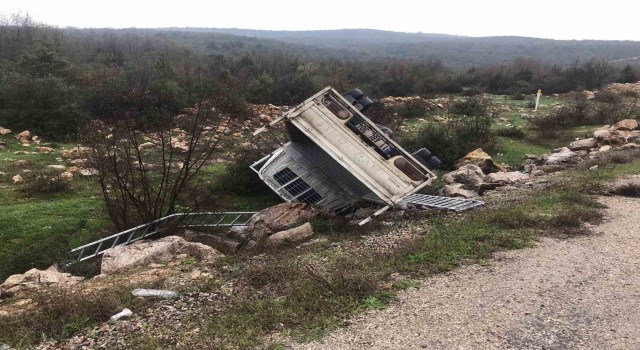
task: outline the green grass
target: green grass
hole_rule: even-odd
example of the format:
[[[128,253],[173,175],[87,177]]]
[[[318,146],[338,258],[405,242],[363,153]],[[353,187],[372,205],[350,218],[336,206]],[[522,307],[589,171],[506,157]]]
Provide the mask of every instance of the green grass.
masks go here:
[[[549,147],[535,144],[522,139],[503,137],[497,137],[498,144],[496,153],[492,158],[497,162],[505,163],[511,165],[518,165],[523,163],[527,154],[543,155],[542,154],[552,151]]]
[[[70,188],[58,193],[34,193],[21,191],[21,187],[13,184],[11,177],[17,174],[23,174],[24,169],[36,170],[45,168],[51,164],[65,164],[55,159],[60,157],[60,150],[72,148],[74,145],[52,145],[57,151],[51,154],[20,154],[20,151],[35,152],[36,143],[29,147],[22,146],[10,135],[3,137],[7,142],[7,148],[0,152],[0,170],[7,174],[0,179],[0,250],[0,281],[14,273],[22,273],[32,267],[45,268],[64,259],[66,251],[73,247],[98,238],[101,232],[110,227],[103,210],[103,202],[93,182],[89,179],[79,178],[73,180]],[[28,160],[27,166],[16,166],[15,160]]]

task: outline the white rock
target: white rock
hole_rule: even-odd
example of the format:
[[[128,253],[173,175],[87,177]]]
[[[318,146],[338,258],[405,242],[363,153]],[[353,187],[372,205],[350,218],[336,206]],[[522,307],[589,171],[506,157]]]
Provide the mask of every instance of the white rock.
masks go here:
[[[444,196],[453,197],[469,198],[473,198],[478,197],[477,193],[473,191],[465,189],[462,184],[453,184],[449,185],[444,185],[442,192]]]
[[[572,142],[569,146],[569,149],[573,151],[582,150],[588,150],[596,146],[598,141],[594,138],[586,138],[588,139],[584,139]]]
[[[512,184],[524,181],[529,180],[530,176],[527,174],[520,172],[515,171],[513,172],[508,172],[492,173],[486,176],[486,182],[493,183],[508,184]]]
[[[291,242],[296,242],[305,239],[314,235],[313,229],[310,223],[308,222],[300,226],[286,230],[278,232],[268,237],[266,244],[270,246],[275,246],[280,245],[284,243]]]
[[[556,164],[568,161],[578,156],[575,152],[571,151],[569,148],[563,147],[559,152],[553,153],[547,157],[546,164]]]
[[[600,147],[598,151],[601,152],[606,152],[611,150],[612,148],[613,147],[609,145],[605,145],[605,146]]]
[[[107,250],[103,255],[101,266],[101,273],[106,274],[112,274],[131,269],[140,266],[145,266],[151,263],[165,263],[171,261],[177,254],[185,252],[193,256],[211,261],[223,256],[223,255],[211,247],[198,243],[193,243],[187,242],[184,238],[176,236],[168,236],[157,240],[146,242],[139,242],[129,245],[118,246]]]

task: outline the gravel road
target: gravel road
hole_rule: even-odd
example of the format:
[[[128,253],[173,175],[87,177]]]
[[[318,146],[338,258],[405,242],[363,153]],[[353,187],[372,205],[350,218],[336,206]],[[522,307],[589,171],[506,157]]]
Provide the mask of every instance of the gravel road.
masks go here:
[[[319,343],[293,344],[294,349],[640,349],[640,198],[605,197],[600,200],[610,208],[606,211],[611,219],[595,228],[592,235],[569,239],[543,238],[536,247],[500,253],[490,266],[468,266],[424,280],[421,288],[403,291],[387,309],[363,314],[352,320],[350,325],[330,334]]]

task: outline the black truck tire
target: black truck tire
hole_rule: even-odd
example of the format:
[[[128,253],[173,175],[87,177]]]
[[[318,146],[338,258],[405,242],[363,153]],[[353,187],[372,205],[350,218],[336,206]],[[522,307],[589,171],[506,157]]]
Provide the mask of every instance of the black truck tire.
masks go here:
[[[354,98],[355,100],[359,100],[361,98],[365,95],[360,89],[353,89],[343,94],[343,96],[350,96]]]
[[[437,157],[433,156],[427,161],[427,167],[431,170],[433,170],[439,167],[442,163]]]

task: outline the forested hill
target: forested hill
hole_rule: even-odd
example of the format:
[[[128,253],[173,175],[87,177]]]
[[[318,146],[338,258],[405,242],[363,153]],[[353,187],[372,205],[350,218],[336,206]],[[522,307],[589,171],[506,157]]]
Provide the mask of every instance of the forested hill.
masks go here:
[[[207,33],[221,33],[247,37],[274,40],[313,47],[345,51],[362,55],[366,58],[390,57],[394,58],[417,59],[428,57],[436,57],[450,64],[468,66],[494,64],[512,60],[519,57],[527,57],[563,66],[572,65],[576,60],[585,61],[593,58],[613,60],[640,56],[640,42],[628,41],[572,40],[559,40],[519,37],[469,37],[439,34],[407,33],[362,29],[325,30],[311,31],[274,31],[239,29],[197,28],[180,28],[180,31]],[[178,28],[167,28],[167,30],[177,30]]]

